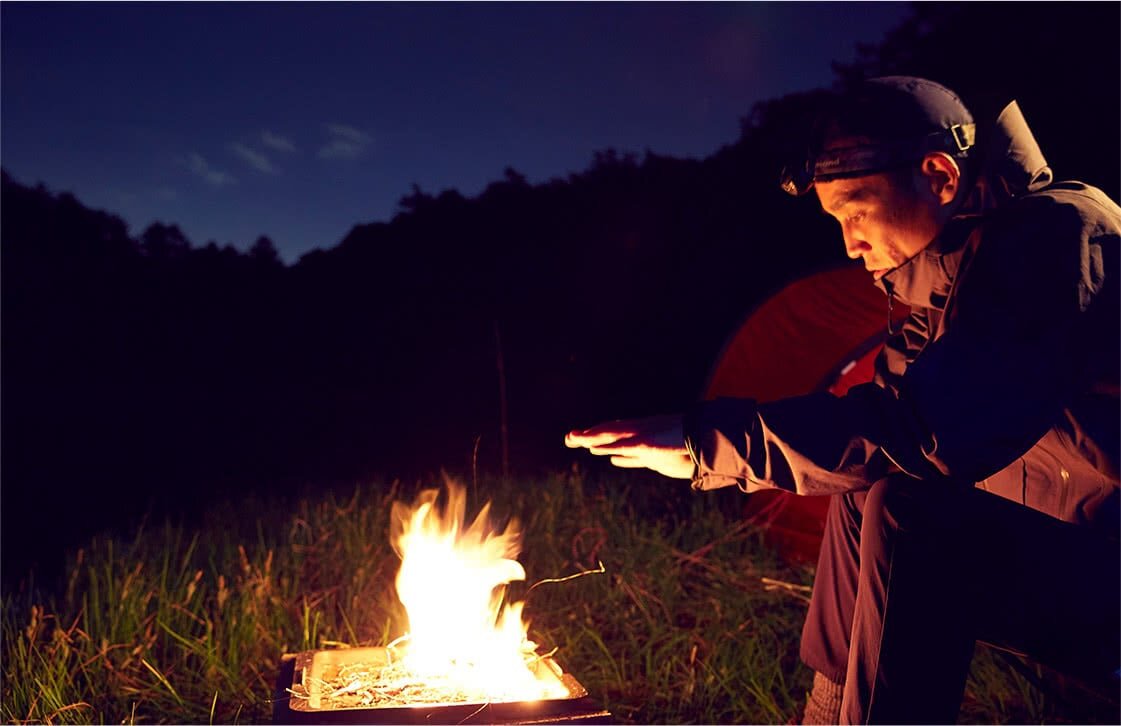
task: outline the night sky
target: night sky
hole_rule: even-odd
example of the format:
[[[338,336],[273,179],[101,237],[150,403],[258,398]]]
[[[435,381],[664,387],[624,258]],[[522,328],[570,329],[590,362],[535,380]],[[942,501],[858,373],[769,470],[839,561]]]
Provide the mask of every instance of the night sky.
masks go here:
[[[261,233],[269,236],[290,263],[310,249],[332,247],[357,223],[389,220],[414,183],[431,194],[451,187],[470,197],[510,166],[536,183],[585,169],[599,149],[700,158],[737,139],[739,122],[754,102],[831,83],[830,60],[852,60],[857,42],[875,42],[909,13],[903,3],[411,4],[262,4],[190,3],[36,4],[7,2],[2,5],[2,164],[19,181],[74,193],[83,203],[121,215],[135,236],[154,220],[178,224],[196,246],[212,240],[246,249]]]

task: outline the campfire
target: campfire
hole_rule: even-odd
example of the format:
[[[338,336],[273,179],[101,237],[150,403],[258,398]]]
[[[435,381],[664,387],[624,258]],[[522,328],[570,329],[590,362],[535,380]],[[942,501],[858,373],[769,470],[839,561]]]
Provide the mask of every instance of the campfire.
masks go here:
[[[477,711],[510,703],[517,715],[542,715],[540,704],[581,701],[580,710],[587,711],[587,692],[570,676],[564,673],[549,654],[539,654],[523,617],[524,602],[507,602],[506,585],[527,579],[525,571],[516,558],[520,551],[520,534],[515,520],[500,531],[491,524],[489,502],[468,525],[466,489],[448,482],[445,506],[439,507],[439,490],[425,490],[412,505],[396,502],[391,513],[391,542],[401,561],[395,589],[407,615],[407,632],[385,647],[314,651],[299,654],[294,665],[289,706],[292,711],[322,714],[333,711],[391,709],[397,723],[403,711],[427,707],[445,710],[447,719],[462,720],[461,710]],[[485,720],[500,720],[503,714],[491,710]],[[431,713],[424,720],[434,722]]]

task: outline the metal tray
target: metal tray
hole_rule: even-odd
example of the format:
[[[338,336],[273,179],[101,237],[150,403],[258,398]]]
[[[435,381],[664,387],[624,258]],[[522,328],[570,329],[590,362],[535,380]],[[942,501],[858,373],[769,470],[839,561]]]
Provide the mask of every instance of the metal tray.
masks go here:
[[[284,669],[278,682],[278,700],[274,709],[274,721],[280,723],[456,724],[501,723],[610,723],[610,714],[597,706],[589,697],[583,686],[572,676],[563,672],[552,658],[542,658],[535,673],[539,679],[561,684],[568,693],[566,697],[526,701],[481,703],[419,704],[415,706],[323,708],[320,681],[334,678],[342,666],[355,663],[368,663],[376,666],[389,663],[386,649],[381,647],[358,648],[298,652]],[[287,688],[307,694],[307,698],[296,698],[287,693]],[[290,669],[291,677],[284,675]]]

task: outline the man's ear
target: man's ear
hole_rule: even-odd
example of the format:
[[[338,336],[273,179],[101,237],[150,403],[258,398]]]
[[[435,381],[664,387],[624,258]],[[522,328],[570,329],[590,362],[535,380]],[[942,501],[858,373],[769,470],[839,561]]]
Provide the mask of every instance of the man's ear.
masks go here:
[[[961,185],[961,170],[954,158],[944,152],[929,152],[923,158],[920,165],[920,170],[925,183],[933,195],[938,198],[939,203],[943,206],[950,204],[956,197]]]

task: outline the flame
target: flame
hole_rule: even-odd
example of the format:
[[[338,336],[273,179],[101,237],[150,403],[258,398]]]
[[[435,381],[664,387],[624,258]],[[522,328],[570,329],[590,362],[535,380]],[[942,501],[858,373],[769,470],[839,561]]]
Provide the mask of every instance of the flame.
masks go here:
[[[490,526],[488,501],[471,524],[466,525],[466,490],[448,481],[447,507],[441,512],[436,507],[438,490],[424,490],[411,508],[399,502],[392,506],[392,542],[402,561],[396,581],[397,593],[407,613],[409,630],[403,663],[418,676],[454,685],[465,691],[484,694],[489,701],[529,700],[564,697],[568,694],[559,684],[538,680],[527,664],[535,659],[536,645],[527,638],[528,624],[522,620],[523,602],[503,604],[506,584],[527,578],[524,569],[515,559],[521,549],[516,520],[499,533]]]

